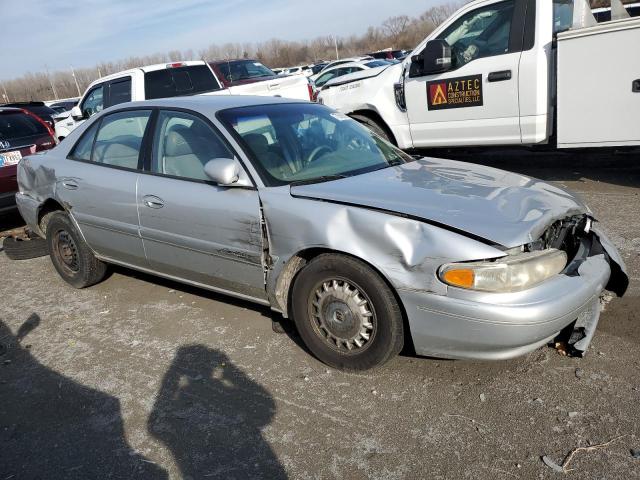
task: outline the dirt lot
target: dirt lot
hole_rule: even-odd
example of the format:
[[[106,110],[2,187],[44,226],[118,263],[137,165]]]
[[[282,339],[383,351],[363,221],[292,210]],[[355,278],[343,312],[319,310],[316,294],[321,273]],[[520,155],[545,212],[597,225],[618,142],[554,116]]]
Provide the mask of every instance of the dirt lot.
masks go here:
[[[274,334],[268,309],[117,268],[106,282],[81,292],[71,289],[58,278],[47,257],[14,263],[0,255],[0,479],[105,478],[390,478],[462,478],[523,479],[563,477],[540,461],[545,454],[560,464],[573,448],[614,441],[602,449],[575,453],[567,477],[579,479],[640,478],[640,459],[633,459],[630,449],[640,449],[640,222],[640,165],[638,156],[532,155],[504,152],[472,158],[556,182],[580,193],[602,221],[626,259],[633,282],[627,298],[614,300],[607,308],[587,358],[572,360],[546,347],[520,359],[496,363],[440,361],[403,355],[374,373],[355,375],[328,370],[306,352],[294,334]],[[18,226],[18,216],[0,218],[0,230]]]

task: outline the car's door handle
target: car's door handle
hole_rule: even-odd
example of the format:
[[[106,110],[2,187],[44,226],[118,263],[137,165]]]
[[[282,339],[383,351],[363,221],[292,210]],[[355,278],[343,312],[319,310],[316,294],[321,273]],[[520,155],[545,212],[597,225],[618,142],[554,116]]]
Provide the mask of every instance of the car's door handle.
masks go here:
[[[632,81],[632,92],[635,93],[640,93],[640,79],[639,79]]]
[[[496,82],[510,80],[512,77],[512,71],[510,70],[504,70],[506,71],[501,71],[493,72],[488,75],[488,81],[491,82]]]
[[[63,180],[62,183],[63,187],[70,190],[75,190],[79,188],[79,186],[75,181],[71,180]]]
[[[164,207],[164,201],[158,197],[152,195],[148,195],[143,197],[143,202],[147,207],[155,209],[159,209]]]

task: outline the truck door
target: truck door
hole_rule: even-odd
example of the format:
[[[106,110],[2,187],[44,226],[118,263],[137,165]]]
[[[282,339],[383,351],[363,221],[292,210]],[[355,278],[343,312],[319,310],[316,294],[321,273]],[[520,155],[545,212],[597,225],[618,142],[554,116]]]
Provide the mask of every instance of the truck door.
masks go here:
[[[406,100],[412,138],[415,147],[470,145],[521,144],[518,90],[519,63],[522,50],[526,8],[527,0],[498,0],[463,12],[435,37],[450,44],[452,56],[451,68],[443,73],[428,75],[412,69],[405,81]]]

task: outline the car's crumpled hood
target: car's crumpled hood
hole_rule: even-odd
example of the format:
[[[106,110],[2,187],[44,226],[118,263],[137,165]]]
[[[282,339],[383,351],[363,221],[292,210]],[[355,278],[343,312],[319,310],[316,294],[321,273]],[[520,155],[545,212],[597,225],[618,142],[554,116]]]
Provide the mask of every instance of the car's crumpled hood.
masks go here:
[[[539,180],[489,167],[448,160],[427,158],[411,163],[339,180],[315,184],[295,186],[291,187],[291,195],[363,206],[403,214],[452,228],[509,248],[515,247],[537,240],[554,221],[577,214],[588,213],[587,207],[567,191]]]

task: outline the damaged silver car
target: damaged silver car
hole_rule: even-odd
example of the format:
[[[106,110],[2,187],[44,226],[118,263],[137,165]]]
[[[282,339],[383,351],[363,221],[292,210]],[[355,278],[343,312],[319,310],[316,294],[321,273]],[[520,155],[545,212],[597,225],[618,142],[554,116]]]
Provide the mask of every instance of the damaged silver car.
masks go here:
[[[622,296],[629,282],[621,258],[584,204],[565,190],[528,177],[478,165],[428,158],[417,160],[400,151],[348,117],[320,105],[274,98],[237,96],[178,98],[117,105],[88,120],[50,153],[24,158],[19,165],[17,205],[29,226],[48,241],[51,259],[60,276],[75,288],[89,287],[103,279],[108,264],[117,264],[266,305],[293,321],[309,350],[330,366],[351,370],[369,369],[387,362],[410,341],[419,355],[494,360],[523,355],[562,335],[573,353],[585,352],[595,331],[600,312],[599,297],[605,288]]]

